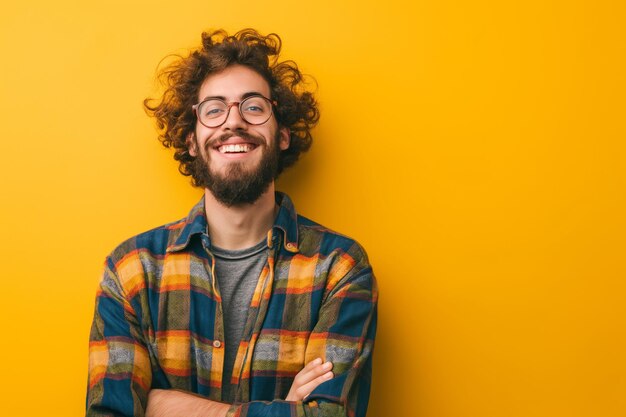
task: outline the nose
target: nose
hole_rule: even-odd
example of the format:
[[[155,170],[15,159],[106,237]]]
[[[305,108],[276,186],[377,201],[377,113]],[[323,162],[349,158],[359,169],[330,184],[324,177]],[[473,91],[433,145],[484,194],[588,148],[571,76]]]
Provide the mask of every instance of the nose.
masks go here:
[[[239,103],[235,102],[228,105],[228,110],[225,122],[222,126],[224,129],[233,130],[243,130],[247,129],[247,123],[241,116],[239,109]]]

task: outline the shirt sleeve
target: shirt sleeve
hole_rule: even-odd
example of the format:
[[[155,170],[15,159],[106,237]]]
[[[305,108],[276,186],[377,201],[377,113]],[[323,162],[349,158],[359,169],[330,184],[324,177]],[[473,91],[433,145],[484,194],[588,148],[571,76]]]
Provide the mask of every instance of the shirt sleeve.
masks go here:
[[[94,316],[90,335],[89,352],[89,368],[86,415],[90,417],[103,416],[144,416],[152,376],[148,350],[134,309],[123,289],[111,260],[107,259],[103,276],[97,295]]]
[[[268,417],[277,416],[310,417],[365,417],[371,384],[372,354],[376,330],[377,312],[377,287],[371,268],[368,264],[365,268],[354,268],[345,275],[330,290],[320,310],[318,320],[309,338],[306,350],[306,362],[321,357],[332,362],[334,378],[319,385],[307,398],[305,402],[292,402],[277,400],[269,402],[255,401],[232,406],[226,417]]]

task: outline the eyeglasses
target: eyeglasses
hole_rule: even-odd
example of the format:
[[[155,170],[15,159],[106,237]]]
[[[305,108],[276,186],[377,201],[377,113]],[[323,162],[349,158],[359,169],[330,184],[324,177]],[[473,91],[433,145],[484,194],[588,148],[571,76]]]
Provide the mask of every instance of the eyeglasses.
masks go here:
[[[218,127],[225,123],[233,106],[238,106],[239,113],[243,120],[249,124],[254,125],[260,125],[266,123],[270,118],[272,114],[272,106],[276,106],[277,102],[260,95],[254,95],[246,98],[240,102],[232,102],[228,103],[223,100],[214,98],[210,98],[192,106],[198,120],[201,124],[207,127],[212,128]]]

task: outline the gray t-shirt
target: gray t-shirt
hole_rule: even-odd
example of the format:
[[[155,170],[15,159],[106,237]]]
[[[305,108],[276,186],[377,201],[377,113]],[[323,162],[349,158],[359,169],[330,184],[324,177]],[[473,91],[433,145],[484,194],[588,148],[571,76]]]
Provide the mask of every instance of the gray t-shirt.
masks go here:
[[[242,338],[250,304],[254,291],[263,268],[267,262],[268,254],[268,248],[266,238],[253,247],[241,250],[226,250],[213,246],[212,251],[215,257],[215,273],[222,300],[224,318],[225,344],[225,351],[223,375],[223,386],[222,401],[231,403],[234,401],[235,389],[230,383],[238,347]]]

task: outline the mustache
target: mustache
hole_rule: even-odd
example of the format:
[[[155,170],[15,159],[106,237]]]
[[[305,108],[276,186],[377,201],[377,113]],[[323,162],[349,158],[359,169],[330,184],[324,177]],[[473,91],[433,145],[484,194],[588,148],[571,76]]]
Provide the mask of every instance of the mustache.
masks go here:
[[[234,132],[228,132],[223,134],[218,137],[211,140],[206,143],[205,147],[207,151],[211,148],[219,146],[225,142],[232,137],[239,137],[250,143],[251,143],[257,146],[261,146],[265,144],[263,139],[243,131],[238,131]]]

